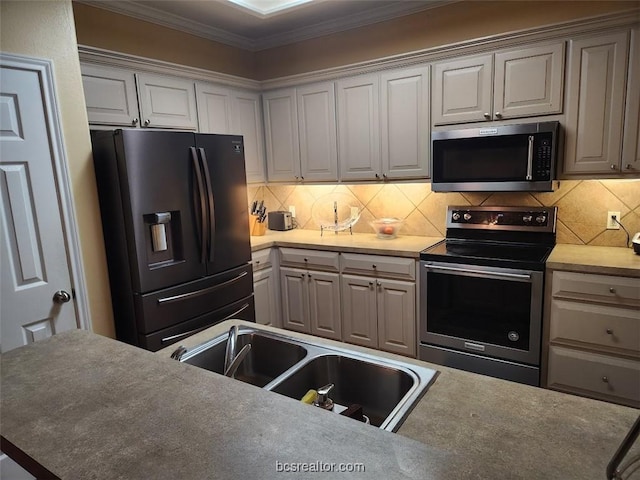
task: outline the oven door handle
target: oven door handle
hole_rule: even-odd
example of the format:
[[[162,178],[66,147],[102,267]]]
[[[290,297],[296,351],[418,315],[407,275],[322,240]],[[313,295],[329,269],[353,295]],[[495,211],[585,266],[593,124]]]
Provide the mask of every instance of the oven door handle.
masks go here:
[[[486,271],[470,269],[457,268],[453,267],[442,266],[424,265],[427,270],[444,271],[458,273],[464,273],[473,274],[485,277],[504,278],[510,279],[527,280],[531,280],[531,274],[518,274],[514,273]]]

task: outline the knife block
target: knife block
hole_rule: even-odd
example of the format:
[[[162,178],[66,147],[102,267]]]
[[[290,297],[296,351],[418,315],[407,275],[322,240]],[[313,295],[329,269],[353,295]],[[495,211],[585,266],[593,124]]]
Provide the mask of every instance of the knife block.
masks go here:
[[[261,223],[257,221],[258,217],[254,215],[249,215],[249,230],[251,236],[261,236],[265,235],[266,229],[266,223]]]

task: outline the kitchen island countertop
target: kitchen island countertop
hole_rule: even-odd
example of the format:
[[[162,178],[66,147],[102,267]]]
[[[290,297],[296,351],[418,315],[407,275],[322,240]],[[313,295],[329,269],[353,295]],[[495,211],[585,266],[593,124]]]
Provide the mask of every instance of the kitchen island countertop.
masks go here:
[[[349,421],[270,392],[170,359],[171,346],[155,354],[83,331],[73,331],[2,355],[2,446],[12,445],[61,478],[175,478],[176,473],[182,478],[286,478],[286,474],[277,471],[276,462],[364,462],[367,471],[347,478],[496,479],[603,479],[605,466],[637,417],[638,410],[429,364],[425,365],[442,372],[396,434]],[[228,330],[231,323],[254,325],[239,321],[227,321],[184,340],[182,344],[189,348]],[[392,358],[398,356],[349,345],[350,349]],[[345,347],[342,343],[313,337],[314,342]],[[338,478],[335,473],[314,474],[316,478]],[[308,336],[287,331],[286,335],[304,338]],[[402,358],[409,363],[420,361]]]
[[[635,254],[632,248],[599,246],[557,244],[548,258],[546,264],[546,269],[564,270],[588,273],[619,275],[640,278],[640,255]]]

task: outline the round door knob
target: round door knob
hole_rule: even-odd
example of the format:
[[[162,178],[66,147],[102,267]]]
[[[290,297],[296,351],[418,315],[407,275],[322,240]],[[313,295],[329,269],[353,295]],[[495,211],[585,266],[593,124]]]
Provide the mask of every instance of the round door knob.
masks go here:
[[[615,288],[611,287],[610,286],[609,291],[610,293],[615,294],[616,292]]]
[[[606,333],[610,335],[614,334],[613,333],[613,330],[608,328],[607,330],[606,328]]]
[[[491,115],[488,113],[484,113],[484,118],[488,120],[491,119]]]
[[[71,295],[67,292],[63,290],[58,290],[60,291],[55,292],[53,296],[53,301],[56,303],[61,304],[69,302],[71,299]]]
[[[149,119],[147,119],[144,121],[144,125],[147,126],[151,124],[149,123],[151,123]]]
[[[604,383],[608,383],[609,381],[608,377],[607,376],[603,376],[602,379],[602,380]]]
[[[495,112],[495,116],[498,118],[502,118],[502,114],[499,112]]]
[[[132,125],[137,125],[139,121],[139,119],[138,118],[134,118],[133,120],[132,118]]]

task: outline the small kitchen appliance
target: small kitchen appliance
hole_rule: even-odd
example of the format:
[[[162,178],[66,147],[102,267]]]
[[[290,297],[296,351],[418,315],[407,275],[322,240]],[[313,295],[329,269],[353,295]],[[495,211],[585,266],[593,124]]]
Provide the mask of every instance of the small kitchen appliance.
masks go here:
[[[632,240],[632,243],[633,249],[635,253],[640,255],[640,232],[639,232],[635,234]]]
[[[281,231],[285,231],[293,229],[293,223],[292,216],[291,212],[287,211],[274,211],[268,213],[268,229],[271,230]]]
[[[540,385],[540,368],[545,261],[555,245],[556,207],[489,207],[449,206],[447,214],[446,239],[420,253],[420,359],[465,370],[536,386]]]

